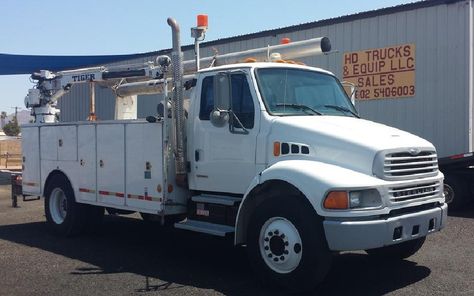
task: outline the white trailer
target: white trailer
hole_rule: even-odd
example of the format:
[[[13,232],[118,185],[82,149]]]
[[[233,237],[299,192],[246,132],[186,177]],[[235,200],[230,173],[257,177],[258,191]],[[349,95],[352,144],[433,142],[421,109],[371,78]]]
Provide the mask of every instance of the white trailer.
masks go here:
[[[57,234],[66,236],[79,233],[89,225],[98,224],[106,208],[140,212],[145,219],[159,218],[178,228],[221,236],[234,235],[236,245],[245,245],[258,275],[288,289],[303,290],[311,289],[323,280],[329,269],[334,251],[365,250],[371,255],[405,259],[420,249],[428,235],[445,227],[447,211],[443,190],[443,174],[438,170],[436,150],[431,143],[409,133],[359,118],[351,101],[334,75],[322,69],[297,64],[287,60],[330,51],[329,39],[323,38],[203,59],[197,58],[196,62],[183,62],[179,41],[179,27],[173,19],[168,19],[173,31],[173,53],[171,59],[162,56],[155,62],[116,69],[103,67],[53,73],[46,70],[32,76],[39,81],[26,100],[36,118],[36,123],[23,126],[23,194],[44,196],[47,222]],[[76,83],[105,83],[115,89],[118,99],[117,116],[122,120],[57,123],[55,103]],[[143,120],[133,119],[134,94],[164,91],[161,114]],[[193,30],[197,53],[206,28],[204,23]],[[190,90],[189,105],[182,102],[185,89]],[[212,65],[200,70],[203,60]],[[173,90],[172,96],[168,95],[169,83]],[[75,82],[72,76],[85,77]]]

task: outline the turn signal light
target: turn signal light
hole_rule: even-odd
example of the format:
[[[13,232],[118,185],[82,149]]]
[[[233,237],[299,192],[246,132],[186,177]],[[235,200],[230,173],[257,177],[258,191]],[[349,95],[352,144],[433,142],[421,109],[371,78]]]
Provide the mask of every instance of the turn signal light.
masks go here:
[[[349,204],[348,193],[345,191],[333,191],[329,193],[325,199],[324,203],[324,207],[327,209],[336,209],[338,210],[343,209],[347,209],[349,208]]]
[[[291,41],[291,39],[286,37],[282,38],[281,37],[280,44],[289,44]]]
[[[273,155],[276,156],[280,156],[280,142],[274,142],[273,145]]]

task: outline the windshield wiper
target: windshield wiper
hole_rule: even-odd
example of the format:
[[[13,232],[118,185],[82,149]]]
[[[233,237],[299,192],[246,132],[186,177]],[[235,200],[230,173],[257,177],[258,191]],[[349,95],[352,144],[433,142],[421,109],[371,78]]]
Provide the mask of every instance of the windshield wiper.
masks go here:
[[[280,106],[287,107],[291,107],[296,109],[305,110],[309,110],[313,112],[318,115],[323,115],[322,113],[308,106],[300,104],[293,104],[283,103],[279,103],[275,105],[278,107],[282,107]]]
[[[330,108],[345,112],[348,112],[355,116],[355,117],[360,118],[360,116],[359,115],[348,108],[346,107],[335,105],[324,105],[325,106],[323,107]]]

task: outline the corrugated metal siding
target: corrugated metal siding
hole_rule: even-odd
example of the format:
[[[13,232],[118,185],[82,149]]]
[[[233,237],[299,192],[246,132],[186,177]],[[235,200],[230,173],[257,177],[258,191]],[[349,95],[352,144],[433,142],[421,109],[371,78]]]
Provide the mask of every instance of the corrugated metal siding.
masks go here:
[[[399,11],[391,14],[379,15],[305,29],[294,27],[294,31],[281,34],[270,31],[265,37],[260,33],[258,38],[237,40],[230,40],[226,43],[202,45],[201,56],[213,56],[216,50],[221,54],[277,44],[282,37],[289,37],[295,41],[324,36],[329,37],[334,49],[339,51],[329,55],[302,59],[306,64],[327,69],[342,77],[342,57],[344,52],[383,47],[413,42],[416,46],[416,96],[408,98],[359,101],[357,107],[362,117],[406,130],[432,141],[437,147],[440,156],[444,156],[466,152],[469,148],[469,139],[468,76],[469,22],[468,1]],[[88,95],[87,86],[72,92],[67,96],[73,98],[70,103],[61,105],[64,119],[69,121],[84,117],[88,109],[88,100],[78,100],[77,96]],[[155,96],[140,96],[138,108],[139,117],[150,115],[150,111],[156,110]],[[109,92],[101,102],[98,113],[113,117],[114,105],[113,97]],[[193,59],[193,50],[186,50],[184,54],[185,59]],[[128,61],[130,63],[146,62],[146,58]],[[101,111],[107,107],[112,113]],[[98,90],[98,97],[104,94]]]

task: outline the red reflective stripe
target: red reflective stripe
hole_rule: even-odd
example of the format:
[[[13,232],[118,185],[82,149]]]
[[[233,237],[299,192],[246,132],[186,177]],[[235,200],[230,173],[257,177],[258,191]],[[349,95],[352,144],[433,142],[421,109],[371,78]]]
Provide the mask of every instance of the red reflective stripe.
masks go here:
[[[159,201],[159,203],[162,199],[158,197],[147,196],[139,195],[128,194],[127,197],[130,199],[134,199],[150,201]]]
[[[454,155],[448,158],[453,159],[458,159],[468,157],[472,157],[474,154],[472,153],[467,153],[463,154],[460,154]]]
[[[79,188],[80,193],[81,192],[88,193],[95,193],[95,190],[84,188]]]
[[[118,197],[122,197],[122,198],[124,197],[124,193],[111,192],[107,191],[99,191],[99,194],[104,195],[114,196]]]

